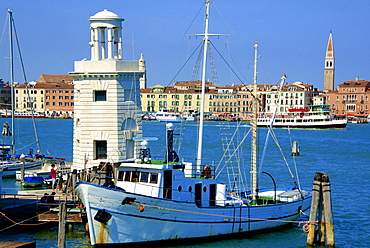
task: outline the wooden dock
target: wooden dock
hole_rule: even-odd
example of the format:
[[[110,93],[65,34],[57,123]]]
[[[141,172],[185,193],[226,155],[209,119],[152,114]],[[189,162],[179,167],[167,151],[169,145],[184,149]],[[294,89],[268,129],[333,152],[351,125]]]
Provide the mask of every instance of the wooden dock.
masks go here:
[[[13,248],[36,248],[36,242],[20,242],[4,241],[0,241],[0,247]]]

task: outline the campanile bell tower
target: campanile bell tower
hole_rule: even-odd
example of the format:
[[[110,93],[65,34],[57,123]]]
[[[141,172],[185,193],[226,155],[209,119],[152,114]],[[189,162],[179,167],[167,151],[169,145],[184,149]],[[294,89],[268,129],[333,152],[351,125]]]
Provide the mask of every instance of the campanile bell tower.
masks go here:
[[[98,166],[100,162],[108,162],[112,163],[133,161],[138,155],[139,149],[134,138],[142,138],[141,108],[140,95],[140,82],[145,76],[145,61],[142,54],[138,60],[128,61],[122,60],[122,34],[121,34],[123,18],[107,10],[102,10],[89,18],[90,24],[91,40],[89,44],[91,48],[91,60],[74,61],[74,72],[69,73],[74,79],[74,134],[73,167],[78,168]]]
[[[330,32],[329,38],[327,46],[326,53],[324,69],[324,90],[334,90],[334,74],[335,70],[334,63],[334,50],[332,36],[332,32]]]

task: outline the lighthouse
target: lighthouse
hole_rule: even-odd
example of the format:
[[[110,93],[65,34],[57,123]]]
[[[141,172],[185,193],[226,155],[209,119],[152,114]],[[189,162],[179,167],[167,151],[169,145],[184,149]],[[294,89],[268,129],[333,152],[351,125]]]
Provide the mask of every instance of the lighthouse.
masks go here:
[[[146,71],[144,58],[142,53],[138,60],[128,61],[123,60],[122,47],[122,23],[125,19],[110,11],[104,10],[97,13],[89,18],[91,39],[88,45],[91,47],[91,60],[74,61],[74,71],[70,73],[74,80],[74,122],[73,145],[73,168],[80,168],[97,166],[102,162],[106,163],[131,162],[138,156],[139,150],[134,138],[142,138],[140,90],[140,84],[144,84]]]

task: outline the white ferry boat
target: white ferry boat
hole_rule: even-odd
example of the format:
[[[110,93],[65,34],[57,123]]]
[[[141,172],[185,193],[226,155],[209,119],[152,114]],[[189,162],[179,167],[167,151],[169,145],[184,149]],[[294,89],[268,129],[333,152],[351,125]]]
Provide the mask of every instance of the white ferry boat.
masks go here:
[[[157,121],[164,122],[181,122],[185,120],[181,115],[179,112],[173,112],[166,109],[163,109],[155,113],[155,117]]]
[[[278,127],[285,128],[285,127],[294,128],[341,128],[345,129],[347,125],[347,118],[341,118],[331,115],[330,114],[329,105],[309,105],[308,108],[293,108],[289,109],[287,113],[281,113],[277,115],[273,121],[272,116],[265,115],[261,116],[257,119],[257,127],[267,127],[273,125],[273,127]]]

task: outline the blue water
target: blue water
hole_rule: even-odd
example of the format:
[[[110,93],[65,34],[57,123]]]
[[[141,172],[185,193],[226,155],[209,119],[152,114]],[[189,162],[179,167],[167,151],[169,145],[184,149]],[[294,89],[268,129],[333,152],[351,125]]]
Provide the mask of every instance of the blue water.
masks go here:
[[[370,124],[349,124],[346,130],[293,130],[281,129],[275,130],[276,135],[291,167],[294,168],[294,162],[290,154],[290,141],[298,141],[301,149],[301,155],[296,158],[300,182],[303,188],[311,189],[314,176],[316,172],[327,172],[331,182],[333,215],[336,247],[370,247],[368,232],[370,225],[369,217],[370,207],[368,202],[370,191],[369,187],[370,167]],[[68,161],[72,161],[72,152],[73,121],[62,119],[38,119],[37,124],[42,151],[56,157],[64,157]],[[305,247],[306,236],[298,226],[280,231],[236,239],[190,246],[187,247],[261,247],[265,248],[286,247]],[[0,231],[0,241],[37,241],[37,247],[57,247],[57,225],[33,231],[31,227],[18,232]],[[287,168],[282,161],[280,153],[272,139],[269,139],[267,157],[264,161],[263,170],[271,174],[277,182],[278,187],[289,186],[291,181]],[[206,122],[204,138],[204,157],[206,162],[218,161],[222,154],[220,133],[225,123],[217,122]],[[159,137],[158,141],[148,142],[153,157],[164,158],[165,124],[156,122],[143,122],[143,132],[145,137]],[[180,157],[184,157],[186,161],[194,161],[196,150],[194,143],[197,133],[196,123],[188,123],[184,132]],[[30,148],[36,149],[35,144],[31,144],[34,139],[32,127],[25,124],[30,120],[18,119],[20,138],[17,145],[25,152]],[[76,226],[75,231],[67,233],[67,247],[84,247],[89,246],[88,235],[84,230],[83,226]],[[16,192],[20,186],[12,180],[3,180],[3,191],[10,193]],[[261,154],[263,151],[264,139],[267,129],[260,129],[259,144]],[[261,187],[272,187],[271,180],[266,176],[262,175],[260,183]],[[250,135],[248,141],[243,147],[245,156],[250,156],[249,145]],[[176,129],[175,133],[180,133],[181,129]],[[236,123],[227,123],[235,127]],[[247,159],[246,167],[250,161]]]

